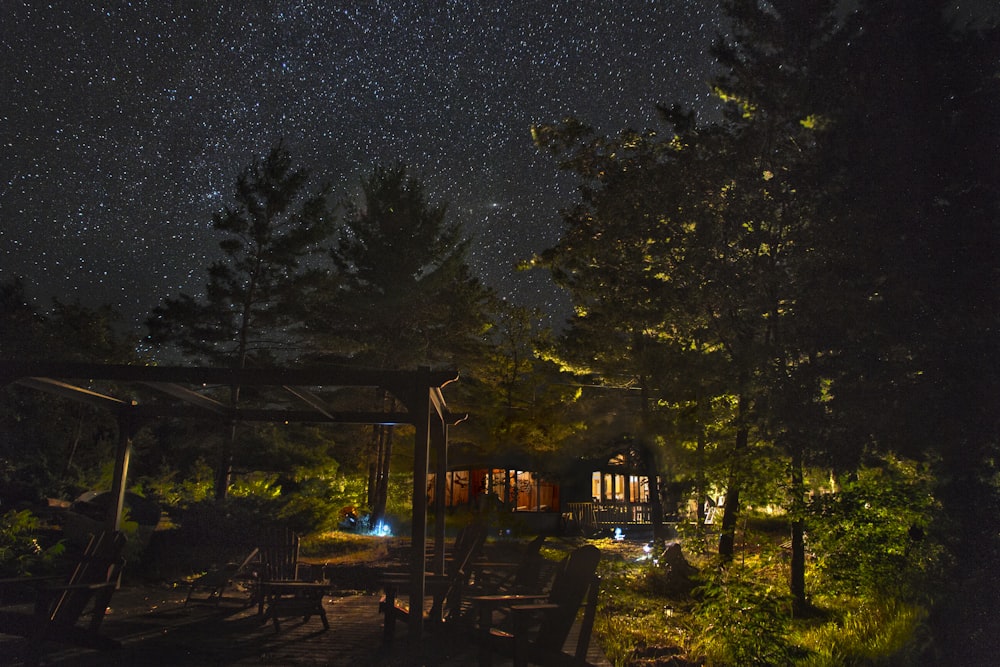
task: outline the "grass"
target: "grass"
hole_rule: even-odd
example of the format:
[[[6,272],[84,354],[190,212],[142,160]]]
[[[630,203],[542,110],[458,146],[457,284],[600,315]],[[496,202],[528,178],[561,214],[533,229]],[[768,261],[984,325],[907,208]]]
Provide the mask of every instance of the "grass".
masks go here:
[[[715,600],[705,597],[712,587],[685,593],[664,585],[664,571],[641,559],[642,544],[597,541],[602,551],[602,599],[594,633],[612,664],[618,667],[664,664],[684,664],[681,659],[708,667],[755,664],[785,664],[797,667],[831,667],[845,665],[916,665],[928,646],[927,611],[922,607],[893,600],[875,600],[844,596],[815,597],[816,613],[802,618],[792,618],[787,592],[788,564],[780,546],[784,534],[777,532],[773,541],[758,531],[751,544],[752,548],[739,553],[726,577],[708,576],[718,571],[716,561],[709,555],[685,552],[686,559],[700,569],[699,586],[714,580]],[[763,599],[771,609],[743,608]],[[718,587],[735,587],[720,594]]]
[[[691,592],[672,589],[666,582],[665,572],[647,559],[642,543],[603,539],[590,541],[603,551],[600,572],[602,578],[601,601],[593,635],[615,667],[663,664],[682,659],[709,667],[723,667],[734,647],[715,644],[712,636],[733,642],[733,625],[713,634],[713,626],[720,618],[706,615],[705,601]],[[789,613],[776,616],[773,621],[782,625],[775,634],[787,640],[787,664],[797,667],[833,667],[837,665],[915,665],[926,646],[926,611],[921,607],[894,601],[876,601],[844,596],[815,597],[816,613],[804,618],[791,619]],[[306,538],[302,545],[303,561],[344,565],[384,561],[400,539],[336,532]],[[780,600],[787,587],[787,567],[780,549],[757,534],[752,549],[739,555],[731,568],[739,570],[739,580],[756,588],[773,590]],[[558,560],[584,540],[549,539],[541,552],[547,559]],[[685,552],[685,557],[705,574],[717,571],[713,557]],[[747,614],[735,609],[724,622],[738,625]]]
[[[814,625],[801,624],[795,635],[795,642],[809,651],[809,655],[799,663],[804,667],[832,667],[848,664],[879,665],[917,664],[926,643],[920,640],[925,636],[927,613],[924,608],[893,600],[858,603],[856,599],[830,601],[830,606],[841,611],[836,617]]]
[[[387,559],[391,547],[400,540],[393,538],[336,531],[303,537],[300,547],[300,556],[303,561],[309,563],[324,563],[334,565],[378,562]]]

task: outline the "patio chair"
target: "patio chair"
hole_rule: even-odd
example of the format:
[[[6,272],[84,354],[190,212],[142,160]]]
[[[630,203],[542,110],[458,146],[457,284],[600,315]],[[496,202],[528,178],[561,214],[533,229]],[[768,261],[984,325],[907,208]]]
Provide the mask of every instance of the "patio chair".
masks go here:
[[[482,552],[487,536],[487,525],[478,522],[462,528],[457,535],[443,574],[425,573],[425,592],[432,600],[430,610],[425,616],[425,621],[436,624],[445,620],[445,609],[450,610],[449,615],[457,616],[460,608],[463,591],[472,573],[474,564]],[[384,592],[379,608],[384,616],[384,642],[392,642],[396,620],[406,621],[412,613],[424,614],[424,609],[412,610],[400,597],[410,589],[411,572],[391,572],[383,574],[382,581]]]
[[[463,591],[458,619],[469,626],[475,623],[477,610],[469,602],[470,598],[492,595],[540,594],[552,577],[551,564],[541,553],[541,548],[547,538],[543,534],[532,539],[523,549],[516,561],[502,562],[491,560],[479,560],[472,564],[472,576]],[[456,618],[453,608],[449,620]]]
[[[100,634],[99,630],[115,590],[119,587],[124,560],[122,555],[126,539],[122,532],[101,532],[92,537],[73,571],[64,584],[39,583],[31,578],[3,581],[6,586],[30,586],[34,595],[34,610],[0,609],[0,633],[27,638],[26,664],[35,665],[40,662],[45,642],[56,642],[104,651],[120,648],[120,642]]]
[[[260,553],[259,547],[251,550],[247,556],[240,562],[230,562],[221,568],[211,569],[200,576],[191,581],[189,591],[184,603],[185,606],[192,602],[218,605],[221,600],[226,589],[240,579],[252,579],[254,575],[251,566]],[[205,597],[195,597],[197,591],[206,590]],[[247,605],[251,602],[248,598]]]
[[[472,597],[471,601],[479,610],[479,626],[475,636],[480,645],[480,666],[491,665],[493,652],[512,658],[516,667],[537,664],[549,666],[569,665],[583,667],[588,666],[587,655],[598,601],[599,581],[596,571],[600,558],[600,551],[592,545],[584,545],[576,549],[560,563],[549,593],[542,595],[496,595]],[[563,650],[582,607],[583,613],[574,653],[567,653]],[[501,607],[509,611],[505,627],[496,627],[493,622],[494,612]]]
[[[525,546],[516,562],[481,561],[474,564],[472,583],[470,587],[470,593],[475,595],[518,594],[539,591],[545,559],[541,554],[541,549],[546,539],[546,535],[538,535]]]
[[[329,623],[323,603],[323,597],[328,588],[327,584],[304,577],[307,566],[299,561],[299,537],[295,532],[283,527],[275,527],[265,531],[259,549],[259,561],[257,582],[255,595],[258,606],[258,612],[263,622],[271,621],[276,631],[280,631],[280,618],[293,616],[300,617],[307,621],[314,615],[319,617],[325,629],[329,629]],[[308,566],[308,571],[312,574],[313,568]]]

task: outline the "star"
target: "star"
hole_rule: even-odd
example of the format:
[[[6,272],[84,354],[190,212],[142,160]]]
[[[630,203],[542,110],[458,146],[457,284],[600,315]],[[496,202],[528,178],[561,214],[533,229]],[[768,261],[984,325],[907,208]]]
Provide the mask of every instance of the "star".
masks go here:
[[[4,159],[0,165],[0,281],[23,275],[35,298],[112,305],[137,326],[162,298],[202,290],[207,265],[219,256],[211,216],[230,199],[237,174],[282,139],[298,165],[306,166],[343,196],[356,191],[359,178],[374,165],[402,161],[424,180],[431,202],[449,202],[449,212],[474,240],[469,261],[487,283],[513,299],[544,308],[559,308],[566,300],[544,275],[515,272],[513,267],[558,239],[561,209],[573,196],[573,183],[531,143],[530,126],[576,116],[604,132],[656,124],[656,103],[682,101],[695,108],[709,102],[710,44],[720,28],[717,5],[686,0],[604,2],[599,0],[499,3],[384,0],[352,8],[307,0],[245,3],[101,3],[89,0],[22,1],[6,4],[2,32],[5,58],[0,105]]]

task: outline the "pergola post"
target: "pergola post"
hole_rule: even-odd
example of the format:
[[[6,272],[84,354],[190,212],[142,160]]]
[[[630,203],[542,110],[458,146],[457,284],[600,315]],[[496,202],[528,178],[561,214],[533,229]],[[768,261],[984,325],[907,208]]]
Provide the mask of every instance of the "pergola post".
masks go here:
[[[415,427],[414,446],[414,462],[412,496],[411,559],[411,573],[408,624],[408,637],[412,643],[419,643],[422,637],[423,625],[423,611],[426,586],[426,560],[427,494],[426,489],[431,435],[430,400],[429,383],[427,377],[429,369],[421,367],[418,372],[413,388],[413,405],[408,407],[415,412],[413,422]]]
[[[108,530],[115,531],[121,531],[123,527],[124,503],[133,438],[136,427],[133,403],[121,408],[117,413],[118,443],[116,451],[111,493],[113,501],[108,511],[106,522]]]
[[[435,548],[434,552],[433,569],[434,573],[439,575],[445,573],[445,516],[448,461],[447,457],[448,425],[445,421],[436,419],[431,421],[431,441],[435,456],[435,478],[434,509],[435,515],[434,532]]]

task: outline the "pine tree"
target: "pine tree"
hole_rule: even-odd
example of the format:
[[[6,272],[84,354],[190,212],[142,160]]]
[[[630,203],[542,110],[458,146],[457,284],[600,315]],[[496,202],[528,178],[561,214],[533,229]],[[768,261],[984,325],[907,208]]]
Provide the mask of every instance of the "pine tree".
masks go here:
[[[428,202],[422,182],[400,165],[375,168],[361,180],[362,202],[347,201],[342,226],[329,254],[335,268],[327,292],[318,296],[311,325],[316,358],[387,369],[427,366],[461,367],[464,359],[481,351],[488,324],[489,291],[474,277],[467,263],[468,244],[457,223],[447,222],[447,206]],[[371,440],[370,497],[375,522],[384,514],[393,440],[391,427],[374,427]],[[376,409],[392,409],[391,398],[381,393],[376,398]]]
[[[223,235],[219,245],[224,257],[208,266],[208,280],[203,296],[183,294],[165,300],[147,321],[150,342],[158,346],[176,346],[187,358],[237,368],[287,362],[299,353],[297,333],[302,316],[300,306],[323,275],[314,259],[332,232],[325,188],[308,195],[309,171],[293,168],[291,155],[280,143],[267,156],[247,167],[237,178],[234,205],[226,207],[213,216],[213,228]],[[233,425],[229,438],[225,438],[217,470],[216,497],[225,497],[229,482],[237,425]],[[234,407],[240,403],[240,386],[230,387],[229,403]]]

